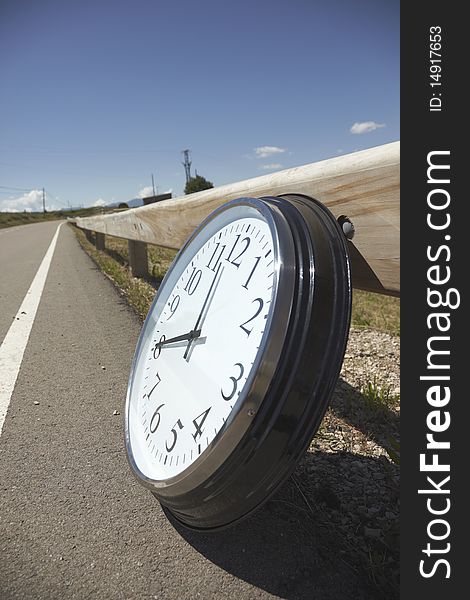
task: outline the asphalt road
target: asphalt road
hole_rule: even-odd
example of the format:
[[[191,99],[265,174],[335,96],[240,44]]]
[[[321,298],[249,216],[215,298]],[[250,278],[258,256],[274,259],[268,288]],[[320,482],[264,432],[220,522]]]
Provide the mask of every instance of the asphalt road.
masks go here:
[[[29,225],[0,229],[0,340],[3,340],[36,272],[57,227],[57,222],[46,222],[42,224],[33,226]]]
[[[127,464],[123,438],[123,407],[131,360],[140,329],[140,323],[113,287],[80,248],[71,229],[63,225],[0,438],[0,599],[127,599],[296,598],[332,600],[369,598],[362,578],[335,556],[333,540],[327,540],[321,531],[305,527],[303,513],[292,499],[293,490],[288,487],[252,517],[235,528],[212,534],[200,534],[186,530],[169,519],[153,496],[134,479]],[[57,223],[44,223],[0,231],[0,340],[5,336],[57,227]]]

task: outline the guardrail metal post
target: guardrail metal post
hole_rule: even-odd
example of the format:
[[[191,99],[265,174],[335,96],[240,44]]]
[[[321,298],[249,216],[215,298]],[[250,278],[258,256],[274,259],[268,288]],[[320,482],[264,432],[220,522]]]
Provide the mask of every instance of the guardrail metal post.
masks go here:
[[[96,245],[96,249],[99,250],[104,250],[105,248],[105,235],[104,233],[96,232],[95,235]]]
[[[143,242],[132,240],[128,240],[129,263],[133,277],[148,277],[148,263],[147,244]]]
[[[86,228],[85,233],[86,239],[91,243],[93,243],[93,240],[92,231],[87,229]]]

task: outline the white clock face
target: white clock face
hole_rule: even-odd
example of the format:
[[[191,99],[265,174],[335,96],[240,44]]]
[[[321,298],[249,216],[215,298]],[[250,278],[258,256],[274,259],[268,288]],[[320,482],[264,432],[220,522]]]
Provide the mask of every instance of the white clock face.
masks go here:
[[[269,225],[256,210],[245,208],[244,212],[227,211],[214,219],[185,247],[162,285],[158,298],[147,319],[137,351],[128,394],[127,423],[128,444],[136,467],[145,478],[155,481],[162,481],[180,474],[198,459],[227,425],[240,408],[257,368],[271,319],[276,290],[278,271],[277,247]]]

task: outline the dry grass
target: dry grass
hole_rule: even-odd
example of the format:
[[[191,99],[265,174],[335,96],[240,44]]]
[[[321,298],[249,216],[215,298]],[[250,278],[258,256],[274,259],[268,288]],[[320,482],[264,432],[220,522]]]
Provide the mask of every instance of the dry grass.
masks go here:
[[[100,251],[91,243],[87,239],[83,231],[77,228],[73,228],[79,242],[83,248],[91,257],[100,269],[116,286],[125,297],[132,308],[136,311],[140,318],[144,321],[154,297],[156,289],[170,265],[176,253],[175,251],[155,246],[149,246],[148,250],[149,266],[149,276],[147,280],[133,277],[129,269],[128,245],[126,240],[109,236],[106,236],[106,247],[104,251]]]
[[[67,219],[67,217],[86,216],[91,216],[104,211],[100,208],[93,207],[81,209],[73,210],[40,212],[0,212],[0,229],[8,227],[16,226],[25,224],[38,223],[46,221]]]
[[[361,329],[372,329],[396,335],[400,335],[400,303],[399,298],[392,297],[360,290],[354,290],[353,297],[352,326]]]

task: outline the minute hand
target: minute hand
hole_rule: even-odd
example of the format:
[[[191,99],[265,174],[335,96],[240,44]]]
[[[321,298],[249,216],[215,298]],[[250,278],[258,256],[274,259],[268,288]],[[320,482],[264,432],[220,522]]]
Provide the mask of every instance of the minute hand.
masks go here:
[[[202,307],[195,325],[194,330],[200,332],[200,328],[206,312],[212,299],[217,285],[220,280],[223,270],[222,263],[219,264],[212,282],[210,286]],[[193,340],[190,339],[183,357],[185,360],[187,357]],[[220,277],[218,276],[220,271]]]

